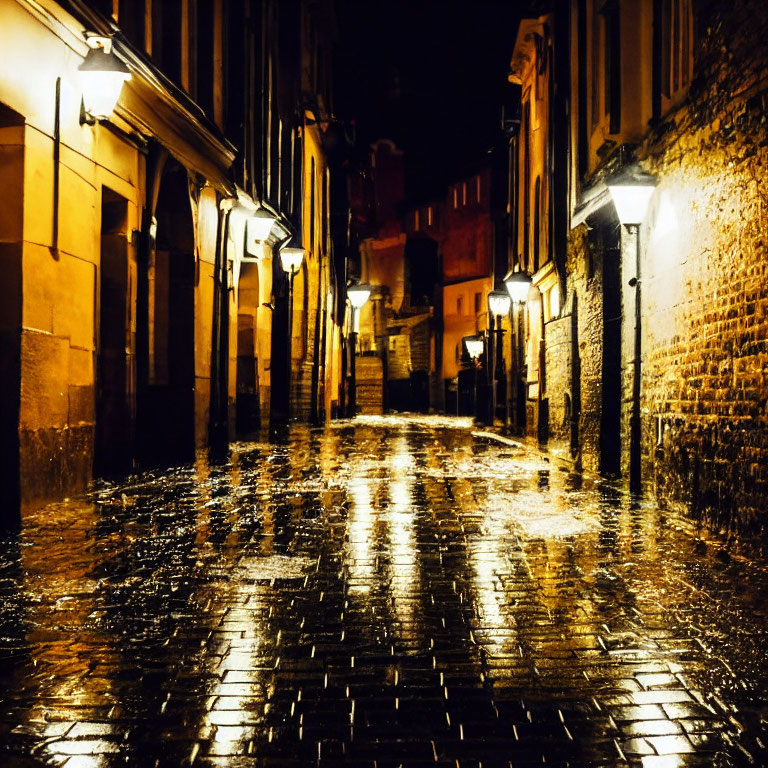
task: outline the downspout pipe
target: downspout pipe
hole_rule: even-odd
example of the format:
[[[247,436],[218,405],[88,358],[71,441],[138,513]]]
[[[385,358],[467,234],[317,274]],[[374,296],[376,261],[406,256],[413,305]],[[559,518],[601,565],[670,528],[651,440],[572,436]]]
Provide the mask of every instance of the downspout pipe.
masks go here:
[[[225,199],[220,206],[220,212],[217,230],[214,271],[214,293],[212,325],[211,372],[211,388],[209,412],[209,445],[212,457],[223,458],[228,444],[228,428],[226,414],[226,403],[227,389],[225,356],[227,351],[224,347],[225,324],[228,324],[228,313],[225,323],[224,312],[228,312],[226,281],[226,253],[231,207]]]

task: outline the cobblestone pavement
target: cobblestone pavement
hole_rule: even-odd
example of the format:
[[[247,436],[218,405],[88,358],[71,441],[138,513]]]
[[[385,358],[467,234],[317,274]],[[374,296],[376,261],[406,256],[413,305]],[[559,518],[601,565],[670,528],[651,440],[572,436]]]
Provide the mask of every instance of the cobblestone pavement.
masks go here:
[[[9,768],[49,765],[83,768],[107,766],[456,766],[634,766],[670,768],[767,764],[768,572],[763,564],[736,558],[670,513],[634,501],[609,486],[568,474],[527,450],[478,439],[466,421],[399,417],[341,423],[322,431],[295,429],[288,444],[238,444],[228,465],[189,467],[99,487],[85,500],[55,504],[27,518],[21,535],[0,541],[0,765]]]

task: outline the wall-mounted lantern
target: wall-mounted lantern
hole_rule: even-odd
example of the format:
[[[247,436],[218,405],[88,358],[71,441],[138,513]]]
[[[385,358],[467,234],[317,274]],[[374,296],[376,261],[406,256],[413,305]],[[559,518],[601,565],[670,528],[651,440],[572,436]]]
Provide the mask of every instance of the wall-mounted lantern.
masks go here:
[[[254,242],[262,242],[268,239],[275,223],[275,217],[263,208],[259,208],[251,215],[246,219],[246,251],[252,252]]]
[[[82,97],[83,99],[80,123],[94,124],[98,120],[106,119],[112,114],[119,98],[123,83],[131,79],[131,74],[125,63],[117,57],[113,51],[111,38],[87,34],[87,42],[90,48],[84,60],[78,68],[82,75]]]
[[[650,175],[640,171],[625,171],[608,179],[607,186],[616,210],[620,223],[630,228],[639,226],[645,218],[650,200],[656,185],[655,179]]]
[[[347,296],[351,305],[354,310],[360,310],[370,297],[372,290],[371,286],[363,283],[359,283],[348,287],[347,290]]]
[[[523,272],[515,272],[511,270],[504,278],[504,282],[508,293],[512,302],[516,304],[522,304],[527,301],[530,288],[532,281],[530,276]]]

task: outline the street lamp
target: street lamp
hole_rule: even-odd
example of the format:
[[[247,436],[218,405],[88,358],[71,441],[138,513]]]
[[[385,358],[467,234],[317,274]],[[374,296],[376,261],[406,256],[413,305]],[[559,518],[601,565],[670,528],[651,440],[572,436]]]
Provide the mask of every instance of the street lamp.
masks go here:
[[[488,366],[488,379],[491,390],[491,410],[489,423],[493,424],[497,414],[499,391],[506,392],[506,382],[503,370],[503,351],[502,340],[503,336],[502,317],[509,314],[511,303],[511,298],[506,290],[496,289],[488,293],[488,306],[490,317],[489,327],[490,335],[489,339],[491,356],[491,360]]]
[[[634,168],[613,176],[607,180],[607,186],[615,207],[620,222],[635,239],[635,275],[628,283],[635,288],[635,313],[632,406],[630,420],[630,451],[629,482],[631,491],[637,493],[641,491],[641,367],[642,341],[641,266],[640,226],[645,218],[650,200],[655,188],[655,178]]]
[[[504,278],[504,282],[508,293],[512,302],[516,304],[524,304],[527,300],[532,280],[530,276],[523,272],[517,272],[510,270]]]
[[[484,342],[482,336],[476,335],[478,336],[465,337],[464,341],[467,352],[470,358],[476,366],[481,356],[484,348]]]
[[[246,224],[248,241],[263,241],[268,239],[276,220],[273,215],[263,208],[259,208],[247,219]]]
[[[125,63],[116,56],[112,50],[112,40],[108,37],[91,35],[86,39],[90,49],[78,69],[82,74],[81,79],[83,98],[80,123],[93,125],[98,120],[105,119],[111,115],[118,101],[123,83],[131,79],[131,73]]]
[[[291,376],[292,354],[293,320],[293,300],[294,278],[303,261],[304,255],[304,249],[299,247],[283,247],[280,251],[280,260],[282,269],[289,275],[288,333],[286,363],[286,385],[287,389],[286,408],[286,414],[290,419],[291,403]]]
[[[347,298],[351,307],[350,354],[350,380],[349,403],[349,417],[355,417],[357,408],[356,401],[356,345],[359,326],[359,311],[369,299],[372,291],[371,286],[363,283],[358,283],[347,287]]]
[[[295,247],[284,247],[280,252],[281,265],[284,271],[290,275],[291,279],[301,266],[304,256],[304,249]]]
[[[478,385],[477,378],[477,372],[480,365],[480,359],[483,353],[485,345],[483,336],[479,334],[472,336],[464,337],[463,342],[471,362],[472,372],[472,395],[471,412],[476,418],[479,404],[477,394]]]
[[[523,331],[523,308],[527,302],[532,282],[531,277],[524,272],[510,270],[504,278],[505,286],[512,302],[513,312],[512,322],[513,330],[510,340],[510,359],[511,407],[514,418],[514,426],[518,432],[525,432],[525,407],[526,397],[524,376]]]

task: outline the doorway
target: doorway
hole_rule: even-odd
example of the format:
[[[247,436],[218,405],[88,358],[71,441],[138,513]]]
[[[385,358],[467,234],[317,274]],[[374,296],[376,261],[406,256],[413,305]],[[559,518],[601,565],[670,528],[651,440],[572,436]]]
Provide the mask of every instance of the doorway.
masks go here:
[[[129,242],[127,236],[128,201],[108,188],[103,188],[101,207],[101,247],[98,314],[96,417],[94,456],[95,475],[108,476],[125,473],[130,469],[134,452],[134,403],[133,362],[131,334],[131,288],[129,276]]]

